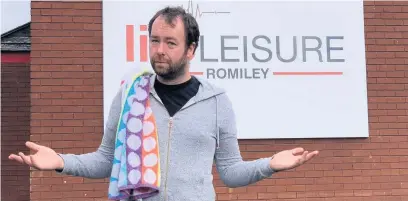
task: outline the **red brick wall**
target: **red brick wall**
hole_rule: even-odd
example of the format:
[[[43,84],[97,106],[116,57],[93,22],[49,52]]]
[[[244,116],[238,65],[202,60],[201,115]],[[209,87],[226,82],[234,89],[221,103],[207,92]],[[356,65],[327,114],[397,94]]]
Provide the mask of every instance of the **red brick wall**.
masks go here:
[[[268,179],[248,187],[235,189],[224,188],[216,175],[215,182],[219,200],[279,200],[292,201],[296,200],[321,201],[354,200],[387,201],[408,199],[408,112],[408,70],[407,65],[408,35],[408,28],[403,25],[408,23],[408,3],[400,1],[393,2],[387,1],[381,2],[365,1],[365,23],[366,37],[370,130],[370,139],[329,139],[241,141],[242,154],[247,159],[269,156],[274,152],[299,146],[309,149],[321,149],[321,155],[312,162],[292,171],[282,172]],[[66,153],[81,153],[93,151],[99,145],[102,134],[103,121],[102,92],[102,58],[101,3],[49,2],[32,2],[32,54],[31,139]],[[107,192],[106,181],[57,176],[52,172],[32,172],[31,200],[56,200],[64,197],[64,200],[82,200],[96,198],[105,199]]]
[[[30,68],[29,63],[2,63],[1,66],[1,146],[1,182],[2,186],[1,191],[1,200],[8,201],[29,201],[29,169],[26,165],[21,165],[12,161],[8,160],[8,156],[12,153],[17,153],[20,151],[26,152],[27,150],[24,145],[25,141],[29,140],[30,120],[30,92],[30,81],[29,72]],[[8,53],[2,52],[2,58],[8,57]]]
[[[69,153],[81,153],[94,151],[99,144],[102,136],[103,121],[102,92],[102,12],[100,2],[90,2],[84,3],[72,1],[48,2],[31,1],[31,8],[32,21],[31,28],[32,42],[31,87],[31,140],[53,148],[58,152]],[[79,200],[89,198],[102,198],[107,195],[105,180],[94,180],[79,178],[57,176],[54,172],[44,172],[34,171],[31,176],[32,180],[31,187],[31,201]]]

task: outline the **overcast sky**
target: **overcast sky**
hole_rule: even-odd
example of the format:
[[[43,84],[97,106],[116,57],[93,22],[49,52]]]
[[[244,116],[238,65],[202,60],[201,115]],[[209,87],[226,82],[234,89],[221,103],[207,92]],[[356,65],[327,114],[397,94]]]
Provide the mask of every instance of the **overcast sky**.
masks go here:
[[[1,18],[0,16],[1,22],[1,32],[2,34],[19,26],[30,21],[31,17],[30,12],[30,0],[0,0],[0,8]]]

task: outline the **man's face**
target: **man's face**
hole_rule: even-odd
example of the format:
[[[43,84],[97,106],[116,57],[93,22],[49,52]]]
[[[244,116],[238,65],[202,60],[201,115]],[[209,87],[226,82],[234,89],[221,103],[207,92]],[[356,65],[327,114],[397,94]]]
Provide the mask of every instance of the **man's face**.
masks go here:
[[[163,17],[159,16],[152,25],[149,47],[150,49],[150,60],[155,73],[164,79],[171,80],[175,79],[182,75],[187,71],[186,66],[189,61],[192,57],[192,48],[188,48],[186,51],[186,45],[184,29],[184,25],[181,19],[177,18],[173,21],[173,25],[167,23]]]

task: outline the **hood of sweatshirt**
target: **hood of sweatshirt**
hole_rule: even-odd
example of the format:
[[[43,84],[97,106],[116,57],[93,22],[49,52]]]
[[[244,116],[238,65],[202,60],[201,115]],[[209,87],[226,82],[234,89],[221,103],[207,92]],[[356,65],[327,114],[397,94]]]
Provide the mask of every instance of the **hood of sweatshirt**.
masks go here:
[[[211,98],[215,97],[226,92],[225,90],[212,84],[211,84],[205,79],[201,77],[197,76],[195,76],[200,83],[200,87],[196,95],[192,98],[190,100],[184,107],[186,107],[190,106],[195,103]],[[156,74],[151,73],[150,81],[151,93],[156,96],[157,94],[155,90],[154,89],[154,83],[156,80]]]
[[[218,108],[219,110],[218,96],[224,93],[226,93],[226,90],[222,88],[210,83],[205,79],[201,77],[197,76],[194,77],[200,82],[200,86],[198,91],[196,95],[189,100],[182,108],[183,109],[184,109],[206,99],[215,98],[216,102],[215,108],[216,112],[216,122],[218,128]],[[152,73],[149,72],[150,76],[150,92],[157,100],[163,104],[161,101],[154,88],[154,83],[156,80],[156,74]],[[219,130],[217,130],[216,134],[217,148],[219,148]]]

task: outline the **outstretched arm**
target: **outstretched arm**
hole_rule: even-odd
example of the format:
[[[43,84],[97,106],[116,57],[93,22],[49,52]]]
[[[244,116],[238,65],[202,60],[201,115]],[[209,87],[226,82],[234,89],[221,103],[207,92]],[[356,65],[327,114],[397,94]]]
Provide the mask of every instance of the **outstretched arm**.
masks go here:
[[[215,158],[216,167],[222,181],[229,187],[242,187],[259,181],[271,176],[275,172],[270,166],[271,157],[248,161],[243,161],[239,148],[237,137],[237,132],[235,116],[231,102],[225,93],[217,97],[219,110],[217,113],[219,121],[218,125],[219,127],[219,147],[216,151]]]
[[[99,147],[95,152],[77,155],[71,154],[59,154],[62,158],[64,162],[64,166],[63,170],[57,170],[59,173],[68,175],[84,177],[89,178],[106,178],[110,176],[111,172],[114,153],[117,126],[121,111],[121,91],[119,91],[113,100],[111,106],[107,123],[104,133],[102,141]]]

